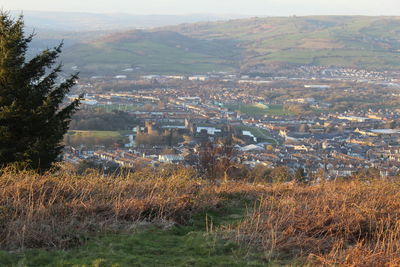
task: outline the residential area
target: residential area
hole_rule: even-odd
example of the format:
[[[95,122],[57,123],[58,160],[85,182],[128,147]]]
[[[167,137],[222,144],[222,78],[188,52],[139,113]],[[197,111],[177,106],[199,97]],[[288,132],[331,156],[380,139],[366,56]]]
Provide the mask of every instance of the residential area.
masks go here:
[[[308,73],[320,73],[331,78],[317,78],[251,77],[247,75],[220,73],[188,76],[176,75],[146,75],[133,78],[121,77],[92,77],[80,83],[79,90],[85,90],[82,110],[86,112],[121,112],[135,119],[134,123],[126,125],[119,144],[105,145],[97,142],[88,147],[85,143],[73,142],[66,147],[64,159],[77,164],[81,159],[94,161],[105,166],[114,165],[130,168],[141,166],[157,166],[163,163],[181,164],[195,167],[201,160],[202,147],[208,143],[218,146],[229,139],[235,152],[230,156],[230,160],[251,169],[261,165],[270,168],[284,165],[292,172],[302,168],[305,176],[332,179],[351,176],[364,171],[378,170],[381,177],[396,176],[400,169],[400,137],[399,118],[400,104],[398,75],[358,70],[340,70],[308,68]],[[341,97],[346,95],[354,95],[354,99],[347,97],[344,104]],[[78,96],[71,94],[70,100]],[[343,104],[350,108],[342,109]],[[346,76],[349,80],[343,81]]]

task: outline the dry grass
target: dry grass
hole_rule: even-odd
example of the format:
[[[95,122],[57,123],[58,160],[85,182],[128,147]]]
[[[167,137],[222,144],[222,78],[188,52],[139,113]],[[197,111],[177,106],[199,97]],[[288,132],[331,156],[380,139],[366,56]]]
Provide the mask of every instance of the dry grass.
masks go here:
[[[195,212],[216,205],[219,199],[211,184],[195,179],[194,175],[190,170],[182,169],[165,171],[137,173],[115,178],[103,177],[96,173],[78,176],[63,170],[56,174],[39,175],[34,173],[6,171],[0,176],[0,248],[13,249],[43,247],[65,247],[78,244],[84,240],[86,235],[130,228],[135,226],[139,222],[149,221],[156,222],[184,222]]]
[[[353,182],[329,182],[312,186],[292,184],[253,184],[237,181],[232,181],[219,185],[213,182],[199,179],[192,170],[181,168],[160,169],[156,171],[145,170],[120,177],[104,177],[96,173],[89,173],[83,176],[76,175],[66,170],[62,170],[57,173],[41,175],[27,172],[4,171],[0,176],[0,248],[7,249],[66,247],[80,244],[93,234],[113,232],[132,231],[143,222],[158,223],[165,225],[173,223],[187,223],[192,216],[207,209],[220,207],[229,201],[258,200],[258,204],[242,223],[225,227],[223,232],[248,248],[261,250],[268,259],[300,259],[306,264],[319,266],[323,265],[360,266],[400,266],[400,183],[391,181]]]
[[[169,166],[155,170],[147,169],[117,177],[103,176],[94,171],[83,175],[78,175],[64,166],[59,172],[40,175],[33,172],[18,172],[11,169],[1,171],[0,176],[0,248],[9,250],[31,248],[64,248],[81,244],[88,238],[94,234],[100,234],[135,230],[138,226],[149,223],[155,223],[165,227],[175,223],[184,224],[190,221],[193,215],[211,208],[221,207],[226,199],[234,197],[255,200],[265,188],[249,184],[233,181],[227,184],[219,185],[213,182],[198,178],[196,173],[190,169]]]
[[[400,186],[399,182],[375,181],[370,183],[356,182],[332,182],[314,186],[286,185],[275,185],[270,188],[268,193],[260,198],[259,207],[254,210],[252,214],[238,226],[230,229],[236,231],[235,237],[237,241],[250,247],[261,249],[268,258],[302,258],[305,263],[320,266],[340,265],[345,266],[400,266]]]

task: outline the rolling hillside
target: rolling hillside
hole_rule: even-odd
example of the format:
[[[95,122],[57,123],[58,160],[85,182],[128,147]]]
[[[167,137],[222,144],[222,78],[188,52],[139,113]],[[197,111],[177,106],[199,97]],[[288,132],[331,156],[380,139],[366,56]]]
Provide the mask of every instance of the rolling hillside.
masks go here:
[[[107,71],[120,71],[126,68],[134,68],[144,72],[165,73],[183,73],[217,71],[224,70],[234,70],[239,59],[236,46],[233,42],[228,42],[224,40],[205,40],[188,37],[175,32],[167,31],[157,31],[153,32],[139,31],[126,32],[126,33],[113,35],[88,43],[76,45],[65,51],[63,58],[65,63],[73,64],[79,66],[82,71],[92,73],[101,73]]]
[[[238,41],[240,45],[246,52],[243,56],[241,66],[246,69],[259,65],[276,65],[280,66],[301,64],[306,65],[343,66],[366,68],[397,68],[400,61],[399,51],[400,47],[400,17],[376,17],[326,16],[324,17],[256,18],[245,20],[237,20],[219,23],[206,23],[190,25],[182,25],[170,29],[195,38],[206,39],[232,39]]]
[[[257,18],[190,24],[184,24],[147,31],[134,31],[117,34],[92,42],[74,46],[66,52],[65,61],[79,66],[84,71],[118,70],[122,67],[131,66],[137,67],[146,72],[172,73],[181,72],[191,73],[198,72],[235,70],[248,71],[266,71],[276,68],[304,65],[353,67],[371,69],[397,69],[400,62],[400,17],[327,16],[314,17],[285,17]]]

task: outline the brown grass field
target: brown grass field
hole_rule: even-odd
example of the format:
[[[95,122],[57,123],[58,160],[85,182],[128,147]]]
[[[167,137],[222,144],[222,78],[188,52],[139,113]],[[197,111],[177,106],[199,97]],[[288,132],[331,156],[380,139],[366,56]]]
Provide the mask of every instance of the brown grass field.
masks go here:
[[[132,228],[140,222],[166,223],[170,222],[185,224],[195,214],[218,205],[223,199],[224,191],[233,194],[239,192],[256,194],[250,187],[234,182],[221,186],[216,186],[213,182],[197,178],[196,173],[189,169],[171,167],[154,171],[146,170],[117,177],[103,176],[96,172],[88,173],[83,176],[77,175],[67,169],[61,170],[55,173],[41,175],[30,172],[16,172],[12,170],[5,170],[0,176],[0,249],[43,248],[63,248],[80,244],[84,238],[94,233],[117,232]]]
[[[400,183],[391,181],[379,181],[369,182],[352,181],[342,182],[329,182],[312,186],[302,186],[294,184],[279,184],[271,186],[268,193],[260,197],[258,207],[238,226],[227,229],[234,233],[234,238],[240,243],[263,251],[267,257],[290,258],[300,258],[306,263],[317,266],[400,266]]]
[[[139,222],[188,224],[192,216],[208,209],[217,208],[227,201],[252,201],[250,206],[254,207],[241,222],[222,227],[216,231],[222,238],[234,240],[244,248],[262,253],[267,260],[291,260],[295,259],[305,265],[318,266],[400,266],[400,183],[396,181],[381,180],[371,181],[345,181],[327,182],[315,185],[253,183],[242,181],[232,181],[220,184],[199,178],[193,170],[171,167],[152,171],[146,170],[118,177],[106,177],[94,172],[80,177],[67,169],[62,169],[54,173],[41,175],[28,172],[3,171],[0,176],[0,249],[11,250],[22,250],[28,248],[64,248],[80,245],[93,234],[106,233],[118,233],[122,231],[132,230]]]

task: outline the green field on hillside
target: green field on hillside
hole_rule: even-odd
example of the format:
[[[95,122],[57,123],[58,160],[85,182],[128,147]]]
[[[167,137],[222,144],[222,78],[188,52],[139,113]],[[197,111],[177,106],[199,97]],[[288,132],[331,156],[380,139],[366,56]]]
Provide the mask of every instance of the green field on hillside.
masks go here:
[[[237,48],[224,42],[216,41],[199,40],[183,36],[177,33],[161,32],[139,32],[131,32],[128,38],[127,36],[105,38],[92,43],[81,44],[66,50],[63,56],[68,66],[76,65],[82,70],[88,72],[104,72],[108,70],[120,72],[127,67],[134,67],[144,72],[161,73],[186,73],[197,72],[202,73],[214,71],[229,71],[234,70],[238,56],[236,52]]]

